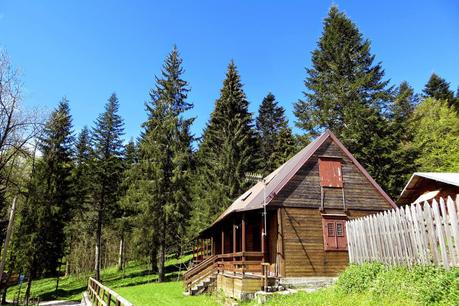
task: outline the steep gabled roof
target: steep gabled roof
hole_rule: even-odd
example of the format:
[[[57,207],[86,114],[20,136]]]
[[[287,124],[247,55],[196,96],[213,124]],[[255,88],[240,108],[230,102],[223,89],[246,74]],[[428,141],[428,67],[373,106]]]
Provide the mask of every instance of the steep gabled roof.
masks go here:
[[[342,151],[368,180],[387,202],[393,207],[397,207],[392,200],[381,188],[361,165],[335,136],[329,129],[320,136],[300,151],[286,162],[244,193],[231,204],[214,222],[211,227],[229,215],[235,212],[254,210],[263,208],[264,203],[268,204],[274,197],[288,182],[326,140],[330,138]],[[266,184],[266,188],[264,188],[264,181]]]

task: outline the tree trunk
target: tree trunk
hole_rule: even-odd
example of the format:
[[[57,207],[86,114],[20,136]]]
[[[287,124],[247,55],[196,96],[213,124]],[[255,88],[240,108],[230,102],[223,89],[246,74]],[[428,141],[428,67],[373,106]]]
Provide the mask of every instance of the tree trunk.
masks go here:
[[[25,293],[24,304],[26,306],[30,305],[29,304],[30,294],[32,283],[32,270],[29,271],[29,272],[26,291]]]
[[[66,259],[65,273],[65,277],[68,277],[70,274],[70,263],[69,256],[67,256]]]
[[[153,273],[157,272],[157,252],[156,245],[155,245],[151,248],[150,253],[150,259],[151,273]]]
[[[60,275],[61,269],[61,262],[59,262],[59,268],[57,270],[56,285],[55,289],[55,293],[57,293],[59,286]]]
[[[165,278],[164,280],[165,273],[164,271],[165,261],[165,248],[164,241],[162,238],[161,241],[159,245],[159,253],[158,272],[158,278],[159,282],[164,282]]]
[[[124,266],[124,242],[125,244],[124,237],[124,233],[122,233],[121,236],[119,247],[118,267],[118,270],[121,271],[123,270]]]
[[[101,254],[101,243],[102,223],[102,213],[99,209],[98,214],[98,218],[96,234],[96,238],[95,257],[95,279],[100,282],[100,274]]]

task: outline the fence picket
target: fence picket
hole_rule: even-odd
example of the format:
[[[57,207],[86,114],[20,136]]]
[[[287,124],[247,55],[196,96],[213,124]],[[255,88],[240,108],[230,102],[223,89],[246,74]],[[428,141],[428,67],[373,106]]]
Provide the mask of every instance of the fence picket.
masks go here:
[[[459,265],[459,194],[454,201],[450,196],[446,199],[432,200],[431,205],[427,202],[415,204],[348,221],[346,226],[348,239],[349,259],[351,263],[360,263],[372,261],[379,261],[388,265],[405,265],[410,266],[414,264],[433,264],[447,268]]]
[[[451,197],[447,197],[447,203],[448,211],[450,219],[452,236],[453,237],[455,250],[454,255],[456,259],[456,263],[458,263],[459,261],[459,227],[456,208],[456,205],[454,205],[454,202]]]

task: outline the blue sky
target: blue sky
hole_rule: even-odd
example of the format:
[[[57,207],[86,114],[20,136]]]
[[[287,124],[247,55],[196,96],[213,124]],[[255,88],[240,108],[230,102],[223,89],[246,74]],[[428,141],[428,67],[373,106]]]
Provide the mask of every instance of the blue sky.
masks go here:
[[[154,83],[154,75],[159,73],[162,61],[176,43],[184,60],[185,78],[191,85],[190,101],[196,105],[190,115],[197,117],[193,130],[196,135],[200,134],[218,97],[228,62],[233,58],[238,66],[252,112],[256,112],[259,104],[268,91],[273,92],[284,107],[293,127],[293,103],[303,96],[305,68],[310,65],[310,54],[321,34],[323,19],[333,2],[349,16],[372,43],[372,49],[377,61],[382,61],[388,79],[394,84],[406,79],[419,92],[433,71],[448,80],[455,91],[459,84],[459,1],[373,1],[291,1],[217,1],[213,0],[191,1],[42,1],[0,0],[0,47],[6,48],[15,66],[22,70],[25,89],[24,98],[27,105],[43,105],[51,110],[64,95],[70,100],[76,131],[85,125],[91,125],[113,91],[117,92],[121,105],[121,112],[126,124],[126,138],[138,136],[141,124],[145,118],[144,103],[148,98],[148,92]]]

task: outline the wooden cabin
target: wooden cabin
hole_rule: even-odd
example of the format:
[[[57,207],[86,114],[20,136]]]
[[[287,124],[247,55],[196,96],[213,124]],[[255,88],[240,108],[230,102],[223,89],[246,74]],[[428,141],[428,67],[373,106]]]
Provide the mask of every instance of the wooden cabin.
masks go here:
[[[185,274],[185,285],[192,295],[214,288],[223,290],[226,295],[238,299],[244,299],[267,286],[291,279],[314,277],[335,276],[348,265],[348,257],[345,224],[346,220],[371,214],[396,207],[395,204],[331,131],[327,131],[281,166],[244,193],[207,228],[199,234],[194,255],[194,264]]]
[[[415,172],[412,176],[404,188],[397,202],[398,206],[407,205],[413,203],[421,203],[425,201],[431,202],[429,201],[435,198],[438,202],[440,198],[446,198],[450,195],[454,200],[459,193],[459,173],[446,173],[424,172]]]

